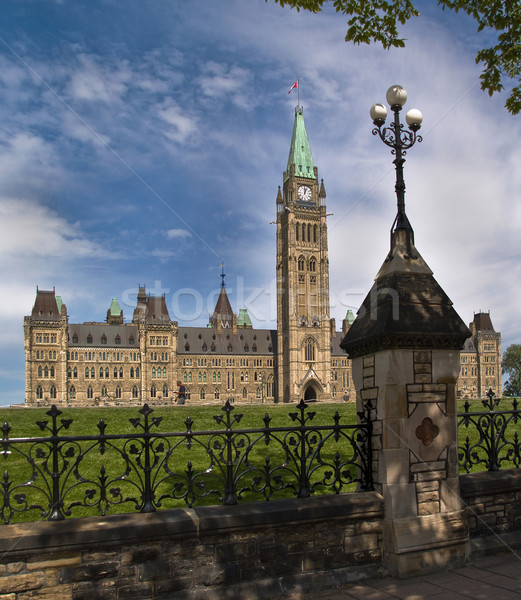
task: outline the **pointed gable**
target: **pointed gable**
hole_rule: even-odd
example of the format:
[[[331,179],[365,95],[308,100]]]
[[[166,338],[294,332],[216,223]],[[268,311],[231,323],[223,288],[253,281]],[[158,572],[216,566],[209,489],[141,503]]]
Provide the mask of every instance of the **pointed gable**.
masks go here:
[[[220,293],[213,313],[210,319],[211,327],[217,327],[217,322],[220,321],[223,327],[232,327],[234,314],[226,292],[225,286],[222,284]]]

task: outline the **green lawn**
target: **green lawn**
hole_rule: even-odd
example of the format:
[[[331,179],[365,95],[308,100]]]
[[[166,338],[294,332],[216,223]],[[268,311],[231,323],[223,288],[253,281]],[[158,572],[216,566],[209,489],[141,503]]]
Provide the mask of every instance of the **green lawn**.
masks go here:
[[[299,458],[303,447],[305,468],[313,493],[328,493],[353,490],[357,485],[350,480],[357,476],[356,457],[344,431],[337,436],[319,427],[334,425],[333,415],[338,411],[341,425],[356,422],[355,406],[351,404],[311,404],[305,414],[305,424],[315,429],[303,439],[298,430],[288,433],[276,429],[300,426],[300,412],[295,405],[237,406],[230,413],[231,431],[246,430],[243,434],[234,434],[231,455],[226,452],[226,413],[218,406],[155,407],[149,416],[150,432],[166,434],[165,438],[152,438],[148,448],[150,483],[157,506],[162,508],[220,503],[227,492],[224,481],[231,478],[235,483],[235,496],[242,501],[295,496],[302,488],[299,474],[302,468]],[[9,445],[9,453],[4,453],[4,502],[1,520],[13,522],[47,517],[52,491],[51,472],[60,471],[60,496],[63,500],[63,512],[69,517],[140,510],[145,500],[142,493],[147,462],[142,433],[145,416],[135,407],[98,407],[94,408],[67,408],[56,418],[60,437],[100,435],[100,424],[107,439],[104,445],[89,439],[61,441],[55,467],[49,439]],[[9,422],[9,438],[49,438],[50,434],[43,422],[51,427],[52,420],[45,409],[0,409],[0,422]],[[196,434],[190,440],[173,432],[186,432],[188,428]],[[264,428],[270,427],[270,444],[266,445]],[[128,439],[133,433],[141,439]],[[203,433],[216,430],[218,434]]]

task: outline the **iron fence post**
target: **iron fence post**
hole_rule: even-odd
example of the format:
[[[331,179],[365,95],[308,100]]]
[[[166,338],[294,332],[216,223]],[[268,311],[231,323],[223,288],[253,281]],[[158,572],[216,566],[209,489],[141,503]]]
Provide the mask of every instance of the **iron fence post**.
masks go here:
[[[233,434],[231,416],[231,412],[233,408],[228,400],[223,408],[226,414],[226,470],[225,493],[223,503],[226,505],[233,505],[237,504],[236,491],[234,482],[233,463],[233,450],[232,448],[233,442],[232,438]]]
[[[144,415],[144,430],[143,434],[144,440],[144,452],[145,456],[144,465],[144,484],[143,497],[144,503],[141,512],[147,513],[156,511],[153,501],[154,497],[151,484],[151,471],[150,450],[151,452],[150,443],[151,434],[150,431],[149,416],[153,411],[146,403],[140,412]]]
[[[63,506],[63,502],[60,496],[60,477],[59,454],[59,439],[58,434],[60,429],[57,425],[57,417],[62,413],[57,409],[56,405],[52,405],[51,409],[47,413],[52,419],[51,441],[52,453],[52,473],[51,471],[52,485],[51,510],[48,520],[62,520],[65,518],[62,511]]]
[[[299,485],[299,491],[297,495],[298,498],[306,498],[310,496],[309,481],[306,462],[306,437],[305,418],[304,413],[307,405],[302,399],[297,407],[300,411],[300,432],[299,430],[300,438],[300,462]]]

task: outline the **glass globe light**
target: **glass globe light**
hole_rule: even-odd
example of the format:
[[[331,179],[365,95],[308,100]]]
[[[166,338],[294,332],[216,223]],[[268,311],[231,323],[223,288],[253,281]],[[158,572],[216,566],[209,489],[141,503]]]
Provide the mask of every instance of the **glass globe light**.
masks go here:
[[[406,115],[406,121],[410,129],[416,132],[421,126],[423,118],[422,113],[417,109],[410,109]]]
[[[371,118],[375,124],[382,124],[385,122],[387,114],[387,108],[382,104],[377,103],[372,106],[370,110],[370,114]]]
[[[403,106],[407,99],[407,93],[405,89],[400,85],[392,85],[388,90],[386,94],[386,99],[391,107],[396,105]]]

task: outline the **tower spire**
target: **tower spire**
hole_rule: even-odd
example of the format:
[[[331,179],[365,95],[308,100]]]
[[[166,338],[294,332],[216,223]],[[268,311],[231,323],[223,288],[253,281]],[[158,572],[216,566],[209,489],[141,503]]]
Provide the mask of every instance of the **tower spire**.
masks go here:
[[[221,287],[224,288],[225,286],[225,278],[226,274],[224,272],[224,263],[222,260],[221,265],[221,272],[220,277],[222,278]]]
[[[295,164],[295,170],[294,174],[297,176],[315,179],[314,166],[313,159],[304,121],[303,112],[303,107],[298,104],[295,108],[295,117],[293,130],[286,172],[287,179],[291,173],[291,165]]]

